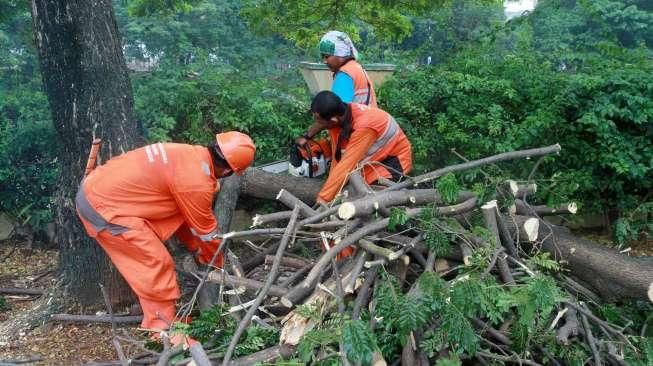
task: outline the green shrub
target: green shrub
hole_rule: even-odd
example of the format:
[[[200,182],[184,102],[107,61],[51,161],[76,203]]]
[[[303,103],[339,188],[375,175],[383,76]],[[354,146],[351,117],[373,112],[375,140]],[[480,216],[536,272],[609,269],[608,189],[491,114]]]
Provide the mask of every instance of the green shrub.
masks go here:
[[[544,190],[541,199],[550,202],[577,199],[594,208],[633,208],[639,198],[652,188],[653,136],[653,64],[644,62],[627,65],[598,59],[592,68],[571,73],[555,70],[550,63],[531,53],[508,55],[488,66],[490,56],[470,54],[471,59],[401,73],[382,87],[379,94],[388,111],[400,121],[413,144],[417,170],[431,170],[462,161],[450,151],[455,149],[469,160],[508,151],[549,145],[559,143],[562,147],[561,155],[539,166],[538,177],[556,185]],[[514,161],[500,165],[508,175],[518,179],[527,178],[533,162]]]
[[[217,67],[208,67],[189,78],[189,68],[164,67],[148,76],[134,79],[136,113],[146,130],[147,138],[154,141],[168,140],[204,144],[212,140],[214,133],[227,130],[238,130],[251,134],[257,146],[256,162],[265,162],[275,159],[286,158],[288,147],[294,137],[298,136],[313,122],[308,111],[308,97],[304,87],[289,87],[285,84],[277,81],[225,71]]]

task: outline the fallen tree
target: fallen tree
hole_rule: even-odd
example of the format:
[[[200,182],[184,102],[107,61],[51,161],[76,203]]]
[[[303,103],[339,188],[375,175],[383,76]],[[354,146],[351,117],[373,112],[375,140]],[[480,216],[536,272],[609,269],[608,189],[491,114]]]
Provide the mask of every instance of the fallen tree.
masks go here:
[[[565,266],[571,273],[575,277],[595,291],[605,300],[612,301],[627,299],[647,300],[649,288],[653,285],[653,257],[645,257],[637,258],[622,254],[615,250],[572,234],[566,228],[550,224],[540,219],[538,234],[539,244],[557,260],[566,262]],[[515,216],[515,221],[519,224],[529,218],[522,216]]]
[[[433,364],[439,359],[458,359],[480,364],[513,363],[532,365],[582,363],[595,365],[643,362],[648,356],[642,351],[647,327],[628,320],[605,319],[599,304],[606,299],[645,300],[651,295],[651,258],[633,259],[577,237],[538,218],[545,209],[528,204],[529,192],[536,189],[527,183],[515,189],[526,217],[498,208],[510,206],[504,202],[480,202],[472,192],[461,191],[445,200],[436,189],[413,189],[414,184],[436,179],[446,172],[466,170],[508,159],[556,153],[560,146],[502,154],[438,170],[379,191],[357,183],[347,201],[317,210],[309,206],[318,185],[309,180],[303,184],[291,177],[264,178],[268,173],[249,172],[242,178],[240,194],[276,199],[290,209],[254,217],[252,230],[225,233],[223,242],[244,243],[255,252],[240,266],[228,265],[198,278],[200,287],[208,280],[225,287],[224,293],[241,301],[213,314],[211,324],[222,324],[219,331],[191,323],[188,332],[211,331],[203,340],[208,359],[224,365],[246,362],[271,362],[280,357],[294,357],[305,363],[317,364],[331,359],[342,364]],[[248,344],[244,331],[254,326],[278,332],[280,346],[269,345],[235,363],[229,360],[239,347]],[[292,248],[300,246],[323,250],[316,257],[304,260],[293,257]],[[237,324],[224,325],[229,314],[246,314]],[[236,334],[220,340],[216,334]],[[227,262],[238,260],[229,254]]]

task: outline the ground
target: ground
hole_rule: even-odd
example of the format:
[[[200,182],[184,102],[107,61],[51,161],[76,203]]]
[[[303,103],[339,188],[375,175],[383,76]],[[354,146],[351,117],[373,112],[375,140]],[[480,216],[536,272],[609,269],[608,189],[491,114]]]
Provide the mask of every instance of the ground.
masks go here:
[[[29,331],[11,334],[7,337],[0,337],[0,363],[30,360],[40,360],[29,365],[78,365],[96,361],[110,361],[118,359],[111,343],[111,325],[59,324],[47,324]],[[0,287],[36,288],[45,289],[56,283],[56,270],[58,263],[58,252],[54,250],[28,250],[17,248],[10,244],[0,243]],[[3,295],[11,309],[0,313],[0,330],[11,320],[32,308],[38,297],[23,295]],[[125,332],[136,339],[143,339],[136,332],[135,326],[119,328],[119,333]]]
[[[93,362],[114,361],[118,359],[111,342],[111,326],[92,324],[57,324],[49,323],[23,332],[12,328],[10,322],[31,309],[40,301],[45,301],[37,296],[17,295],[4,295],[10,309],[5,311],[0,310],[0,364],[19,361],[34,360],[30,365],[79,365]],[[58,251],[41,249],[29,250],[21,247],[20,243],[5,242],[0,242],[0,287],[49,289],[57,283],[56,271],[58,263]],[[630,255],[653,255],[653,246],[650,240],[643,240],[631,245]],[[135,325],[119,327],[117,332],[134,340],[144,341],[144,335],[139,332]],[[594,241],[610,245],[609,239],[604,236],[586,232],[582,235]],[[74,314],[92,314],[102,308],[90,309],[69,308],[62,311]],[[132,345],[122,342],[128,355],[139,352],[138,345]]]

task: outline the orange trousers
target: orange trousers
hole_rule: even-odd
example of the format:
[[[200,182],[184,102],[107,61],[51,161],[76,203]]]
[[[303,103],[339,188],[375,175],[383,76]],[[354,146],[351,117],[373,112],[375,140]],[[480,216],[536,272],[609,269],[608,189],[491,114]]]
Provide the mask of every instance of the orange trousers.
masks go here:
[[[114,236],[106,230],[100,231],[95,239],[105,251],[113,263],[138,297],[144,316],[141,327],[149,329],[160,330],[168,329],[170,325],[175,319],[175,307],[176,301],[180,296],[180,292],[177,282],[174,261],[165,246],[145,220],[140,220],[139,224],[125,232]],[[88,232],[91,225],[84,218],[80,218]]]

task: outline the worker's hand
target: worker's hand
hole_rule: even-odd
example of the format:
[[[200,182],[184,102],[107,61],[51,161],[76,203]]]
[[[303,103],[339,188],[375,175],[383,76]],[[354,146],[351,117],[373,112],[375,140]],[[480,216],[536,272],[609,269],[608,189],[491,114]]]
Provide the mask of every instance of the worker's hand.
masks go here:
[[[223,258],[223,254],[219,253],[212,264],[211,262],[217,249],[218,248],[211,245],[206,245],[201,247],[195,254],[195,257],[198,262],[202,264],[209,265],[220,268],[223,266],[224,259]]]
[[[313,208],[318,212],[322,212],[327,210],[329,209],[328,202],[318,198]]]
[[[170,334],[169,337],[170,344],[174,347],[177,346],[182,346],[184,350],[188,349],[195,344],[200,343],[197,341],[185,334]]]
[[[296,144],[303,147],[304,145],[308,143],[308,139],[304,136],[300,136],[295,139],[295,144]]]

